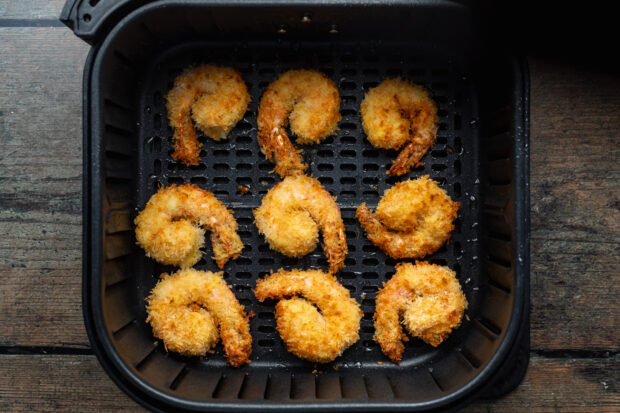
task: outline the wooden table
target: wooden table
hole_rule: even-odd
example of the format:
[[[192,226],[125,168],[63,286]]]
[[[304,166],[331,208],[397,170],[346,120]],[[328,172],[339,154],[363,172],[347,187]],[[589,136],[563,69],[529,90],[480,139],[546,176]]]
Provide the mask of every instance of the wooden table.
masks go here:
[[[117,388],[100,367],[91,350],[83,325],[81,309],[81,102],[82,92],[81,77],[88,46],[56,21],[64,0],[0,1],[0,411],[141,411],[140,407]],[[620,286],[620,75],[537,58],[530,58],[531,84],[531,284],[531,359],[527,376],[519,388],[501,400],[477,402],[465,411],[620,411]]]

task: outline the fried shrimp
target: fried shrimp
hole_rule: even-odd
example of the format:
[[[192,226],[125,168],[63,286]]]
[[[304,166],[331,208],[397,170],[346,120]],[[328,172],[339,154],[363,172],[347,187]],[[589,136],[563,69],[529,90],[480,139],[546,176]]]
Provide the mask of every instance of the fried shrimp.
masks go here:
[[[407,173],[412,167],[422,165],[419,161],[435,141],[438,121],[436,105],[423,87],[401,79],[387,79],[367,93],[361,105],[362,124],[369,141],[373,146],[385,149],[402,149],[392,166],[388,171],[388,175],[401,175]]]
[[[350,295],[348,290],[340,284],[333,275],[318,270],[292,271],[280,270],[258,281],[254,292],[259,301],[270,299],[280,300],[276,305],[276,317],[277,329],[290,352],[303,359],[315,362],[325,363],[333,360],[359,339],[360,320],[363,314],[358,304]]]
[[[134,220],[138,244],[146,250],[146,255],[161,263],[178,266],[184,268],[191,267],[199,261],[202,255],[200,250],[204,245],[205,230],[211,231],[211,238],[214,258],[220,269],[231,258],[236,258],[240,255],[243,245],[237,232],[237,224],[231,212],[211,193],[191,184],[185,184],[180,186],[174,185],[161,189],[151,197],[145,208]]]
[[[310,70],[291,70],[280,75],[278,79],[270,84],[265,91],[260,102],[258,117],[258,139],[261,150],[267,159],[275,163],[275,172],[282,177],[303,174],[307,167],[303,162],[300,150],[297,150],[291,142],[285,130],[286,124],[290,123],[291,132],[296,135],[298,144],[313,144],[318,143],[334,132],[341,117],[339,110],[340,102],[339,92],[334,82],[318,71]]]
[[[421,258],[436,251],[448,240],[454,227],[453,222],[460,207],[460,203],[452,201],[446,192],[426,175],[420,178],[397,183],[394,187],[387,190],[377,206],[376,215],[363,204],[356,210],[356,216],[365,230],[368,238],[372,242],[392,258]]]
[[[148,323],[152,326],[153,334],[164,341],[166,349],[190,356],[203,356],[213,348],[220,337],[222,342],[227,359],[231,365],[237,367],[249,362],[252,341],[248,317],[245,313],[244,309],[222,277],[222,272],[215,273],[186,269],[166,277],[155,286],[147,300]]]
[[[191,119],[193,119],[197,127],[209,137],[217,141],[223,139],[244,115],[247,109],[250,98],[246,85],[240,74],[236,69],[207,64],[189,68],[175,79],[174,84],[167,96],[167,109],[170,126],[174,128],[174,152],[171,157],[188,165],[197,165],[199,161],[199,155],[200,145]]]
[[[384,354],[396,363],[400,363],[404,349],[403,340],[407,338],[403,333],[400,318],[410,334],[423,340],[432,346],[436,347],[445,340],[453,329],[459,326],[464,311],[468,305],[454,272],[447,267],[421,262],[415,264],[401,263],[396,266],[397,271],[378,293],[376,298],[375,323],[375,339],[379,344]]]
[[[324,243],[323,248],[330,264],[330,272],[335,273],[344,267],[345,257],[348,251],[345,234],[345,229],[339,208],[329,193],[325,190],[317,179],[303,175],[294,177],[287,177],[271,189],[263,198],[261,206],[254,211],[255,221],[260,233],[264,235],[271,248],[285,255],[293,257],[302,257],[315,249],[318,239],[319,229],[323,232]]]

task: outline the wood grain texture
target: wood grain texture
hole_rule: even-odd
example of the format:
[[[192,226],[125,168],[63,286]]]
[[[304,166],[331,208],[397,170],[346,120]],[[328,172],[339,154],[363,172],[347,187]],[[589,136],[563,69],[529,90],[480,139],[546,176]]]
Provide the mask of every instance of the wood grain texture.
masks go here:
[[[94,356],[57,355],[47,356],[24,356],[0,355],[0,373],[3,377],[10,376],[12,379],[0,386],[0,412],[38,412],[42,411],[69,412],[104,411],[145,411],[120,390],[109,378],[103,370]]]
[[[0,355],[0,376],[11,375],[11,380],[0,388],[0,411],[53,411],[57,412],[94,411],[144,411],[141,407],[120,391],[102,370],[94,356],[57,355],[53,356],[20,356]],[[462,411],[467,412],[507,412],[524,411],[547,412],[617,412],[620,408],[620,360],[614,359],[603,360],[581,359],[566,360],[534,357],[522,385],[509,395],[496,401],[478,401]]]
[[[618,412],[620,408],[620,359],[553,359],[541,358],[534,356],[531,360],[525,379],[516,390],[504,397],[494,401],[479,401],[467,408],[462,412],[515,412],[519,411],[536,412]]]
[[[10,0],[0,0],[0,19],[57,19],[65,3],[65,0],[24,0],[20,1]]]
[[[81,183],[82,154],[81,109],[81,74],[88,47],[68,30],[60,28],[0,28],[0,150],[0,235],[0,305],[0,345],[87,345],[81,312]]]
[[[531,84],[531,255],[532,347],[538,349],[619,349],[618,319],[620,312],[620,219],[620,76],[530,58]]]

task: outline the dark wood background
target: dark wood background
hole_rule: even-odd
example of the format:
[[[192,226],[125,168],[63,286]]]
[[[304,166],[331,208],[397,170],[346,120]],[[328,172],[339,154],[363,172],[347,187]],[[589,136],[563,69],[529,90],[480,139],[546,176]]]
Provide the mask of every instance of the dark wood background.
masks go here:
[[[138,411],[143,410],[116,387],[102,370],[89,347],[81,315],[81,124],[82,70],[89,47],[56,20],[65,0],[0,1],[0,411]],[[620,411],[620,213],[620,75],[575,61],[563,62],[542,57],[530,57],[531,87],[531,312],[531,360],[526,378],[518,389],[500,400],[476,402],[466,412],[563,411]]]

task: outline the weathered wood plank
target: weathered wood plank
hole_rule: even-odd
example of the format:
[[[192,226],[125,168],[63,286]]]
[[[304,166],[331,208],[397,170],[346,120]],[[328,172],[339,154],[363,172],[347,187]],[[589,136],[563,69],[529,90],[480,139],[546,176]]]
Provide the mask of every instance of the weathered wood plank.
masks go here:
[[[0,411],[7,412],[49,411],[60,412],[113,411],[145,411],[127,396],[112,382],[98,363],[95,356],[67,356],[63,355],[43,356],[22,356],[0,355],[0,374],[4,377],[10,377],[10,381],[5,379],[0,387]]]
[[[56,19],[58,18],[65,3],[65,0],[23,0],[19,1],[9,0],[0,0],[0,19]]]
[[[620,150],[620,78],[614,75],[531,58],[531,216],[532,344],[533,348],[548,349],[620,348],[620,337],[617,331],[620,303],[616,298],[620,293]]]
[[[81,74],[88,47],[68,30],[61,28],[0,28],[0,149],[0,235],[0,305],[0,345],[87,345],[81,314],[81,129]]]
[[[545,412],[617,412],[620,408],[620,360],[614,359],[550,359],[533,357],[530,362],[529,369],[523,382],[516,390],[504,397],[494,401],[479,401],[462,411],[466,412],[512,412],[523,411],[544,413]]]
[[[0,411],[26,411],[143,411],[139,406],[117,388],[100,366],[94,356],[73,356],[65,355],[43,356],[20,356],[0,355],[0,375],[12,377],[0,389]],[[547,412],[582,412],[586,411],[617,412],[620,408],[620,360],[614,359],[548,359],[534,356],[524,381],[518,389],[507,396],[495,401],[478,401],[463,411],[468,412],[503,412],[524,411]]]

